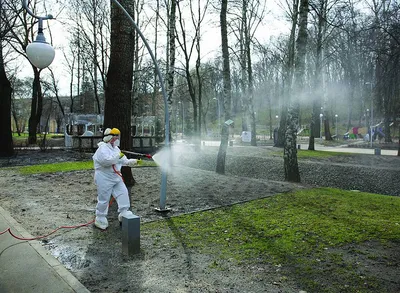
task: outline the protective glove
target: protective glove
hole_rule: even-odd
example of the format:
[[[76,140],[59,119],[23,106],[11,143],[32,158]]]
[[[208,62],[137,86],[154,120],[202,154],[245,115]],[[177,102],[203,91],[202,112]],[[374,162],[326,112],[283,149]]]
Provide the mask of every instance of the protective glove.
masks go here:
[[[137,160],[135,159],[130,159],[129,158],[128,163],[127,165],[130,167],[134,167],[137,163]]]
[[[137,164],[139,166],[143,164],[143,163],[141,159],[137,159],[136,165]]]
[[[120,152],[119,156],[120,160],[124,155],[124,153]]]

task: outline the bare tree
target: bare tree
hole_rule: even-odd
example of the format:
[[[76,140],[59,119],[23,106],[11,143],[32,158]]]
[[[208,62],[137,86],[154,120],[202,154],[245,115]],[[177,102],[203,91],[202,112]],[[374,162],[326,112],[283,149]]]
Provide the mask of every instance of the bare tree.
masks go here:
[[[374,110],[382,114],[383,118],[384,134],[385,142],[392,142],[392,137],[390,125],[399,115],[400,94],[399,81],[400,49],[399,51],[400,43],[399,23],[400,17],[400,7],[390,1],[375,1],[372,1],[371,9],[373,13],[372,34],[370,37],[373,42],[373,48],[375,57],[375,81],[370,80],[369,84],[372,86],[370,91],[373,99],[373,103],[377,106]],[[373,139],[374,140],[379,132],[375,131]]]
[[[110,34],[109,13],[108,2],[103,0],[87,0],[83,1],[72,1],[70,4],[71,8],[70,18],[73,20],[75,29],[71,35],[71,41],[75,46],[70,50],[72,54],[68,57],[74,59],[68,62],[69,71],[76,71],[77,79],[77,87],[76,95],[80,97],[83,84],[81,80],[90,79],[92,86],[90,86],[96,106],[96,112],[101,113],[102,104],[100,94],[106,86],[107,81],[106,76],[108,68],[109,50],[109,43],[108,39]],[[98,86],[101,79],[101,87]],[[73,55],[75,51],[77,56]],[[76,68],[72,67],[73,64]]]
[[[323,127],[320,124],[321,103],[321,99],[324,95],[325,91],[324,84],[323,57],[323,40],[325,37],[326,28],[327,0],[319,0],[318,7],[314,8],[317,14],[317,31],[316,50],[316,54],[314,84],[314,90],[317,94],[313,101],[313,108],[311,121],[310,128],[310,134],[308,150],[315,150],[315,138],[319,132],[320,127]],[[328,111],[326,111],[325,116],[327,115]]]
[[[0,120],[2,126],[0,130],[0,135],[2,138],[0,145],[0,157],[9,157],[14,154],[11,127],[11,99],[12,91],[11,84],[7,76],[6,71],[4,57],[3,52],[5,43],[5,39],[8,34],[13,26],[12,16],[10,12],[5,9],[7,3],[2,3],[6,0],[0,0],[0,69]]]
[[[26,48],[30,41],[34,39],[35,32],[34,29],[36,19],[28,15],[27,11],[14,1],[8,1],[9,9],[15,12],[16,16],[15,22],[19,24],[10,29],[10,33],[9,44],[17,54],[27,59],[26,53],[25,52]],[[29,130],[28,144],[36,144],[37,140],[36,136],[42,113],[43,105],[43,98],[40,79],[41,70],[40,70],[31,64],[33,73],[32,94],[31,113],[29,119],[28,132]],[[31,5],[35,8],[33,10],[34,12],[37,6],[37,1],[32,1]]]
[[[190,1],[190,9],[192,18],[192,22],[194,30],[194,36],[190,37],[187,32],[191,29],[187,26],[181,6],[179,2],[177,3],[177,7],[179,15],[179,33],[177,33],[177,41],[184,57],[183,68],[184,66],[185,76],[187,83],[188,92],[192,103],[193,110],[194,132],[194,139],[198,146],[200,144],[201,128],[200,130],[201,122],[200,108],[201,106],[201,80],[198,84],[198,88],[195,87],[193,72],[192,73],[190,63],[193,51],[195,48],[197,52],[195,71],[199,80],[200,64],[200,43],[201,33],[200,29],[208,8],[208,1],[205,2],[201,12],[201,2],[197,1],[198,13],[194,13],[192,1]]]
[[[291,92],[291,100],[288,115],[287,127],[285,136],[284,159],[285,181],[300,182],[300,175],[298,166],[296,142],[300,106],[299,103],[300,99],[299,95],[304,95],[305,90],[304,85],[305,60],[306,56],[307,40],[307,24],[309,8],[309,4],[308,0],[301,0],[299,10],[299,25],[298,34],[296,42],[296,52],[294,68],[294,85]]]
[[[255,41],[255,37],[254,36],[265,14],[265,2],[257,0],[242,0],[234,3],[236,4],[230,12],[233,16],[233,20],[230,25],[232,33],[233,33],[238,41],[239,50],[238,57],[237,56],[241,70],[241,90],[242,112],[242,131],[248,131],[248,123],[251,127],[251,145],[256,146],[256,120],[254,108],[254,82],[252,64],[252,46]]]
[[[113,3],[111,7],[111,30],[114,34],[111,34],[110,61],[107,77],[107,86],[105,92],[104,127],[116,127],[120,129],[121,133],[121,148],[130,150],[132,146],[131,131],[131,95],[133,76],[133,69],[134,57],[132,53],[134,50],[134,29],[128,18],[119,7]],[[135,183],[131,170],[127,167],[123,167],[122,172],[126,186],[130,189]],[[119,0],[120,3],[130,15],[133,15],[135,10],[132,1],[126,0]]]
[[[71,58],[69,58],[67,54],[63,51],[64,58],[66,65],[67,69],[66,70],[69,75],[69,99],[70,97],[69,109],[71,113],[74,113],[75,107],[74,109],[74,104],[75,98],[74,93],[75,69],[76,63],[80,62],[79,61],[79,44],[77,47],[74,43],[70,43],[70,44],[68,48]],[[79,89],[79,73],[77,78],[78,82],[77,88]],[[77,71],[79,72],[79,66]],[[78,94],[79,96],[79,92],[78,90]]]
[[[264,102],[266,102],[267,110],[267,118],[269,126],[270,138],[271,140],[274,131],[273,129],[277,124],[277,115],[272,113],[279,113],[279,102],[280,94],[279,90],[282,86],[282,76],[281,67],[282,59],[278,52],[272,49],[267,45],[263,45],[258,43],[256,49],[259,61],[254,64],[254,78],[255,96],[263,97]]]
[[[229,49],[227,27],[227,14],[228,0],[221,0],[221,5],[220,20],[222,47],[223,69],[223,89],[224,111],[225,121],[231,120],[231,83],[230,70]],[[228,144],[229,136],[229,128],[230,126],[225,123],[223,123],[221,131],[221,141],[217,157],[216,172],[220,174],[225,174],[225,166],[226,152]]]
[[[289,92],[292,86],[293,72],[294,69],[295,51],[296,29],[299,16],[299,0],[292,0],[292,6],[288,8],[288,17],[291,21],[291,27],[290,34],[288,42],[287,59],[284,68],[284,85],[283,89],[284,91],[282,105],[282,110],[280,116],[280,123],[278,133],[278,138],[275,144],[276,147],[284,147],[285,143],[286,131],[287,126],[288,102]]]
[[[12,107],[11,111],[15,125],[15,131],[17,131],[18,135],[25,131],[28,121],[30,110],[30,101],[32,86],[32,78],[26,78],[22,80],[17,78],[16,74],[13,74],[11,80],[13,90],[12,95]]]
[[[168,103],[172,103],[174,88],[175,65],[176,53],[176,12],[177,0],[171,0],[170,4],[170,8],[168,12],[168,37],[167,44],[168,48],[167,53],[167,87]]]

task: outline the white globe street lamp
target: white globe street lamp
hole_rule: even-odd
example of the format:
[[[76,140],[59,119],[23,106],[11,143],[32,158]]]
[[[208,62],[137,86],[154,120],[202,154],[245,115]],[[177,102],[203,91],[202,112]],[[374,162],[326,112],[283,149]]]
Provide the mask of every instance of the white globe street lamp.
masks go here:
[[[53,19],[53,15],[49,15],[42,17],[37,16],[27,7],[27,0],[23,0],[23,6],[28,13],[33,17],[38,19],[38,33],[35,41],[27,45],[26,52],[27,56],[32,65],[40,69],[46,68],[53,62],[55,55],[55,50],[51,45],[47,43],[43,33],[43,20]]]
[[[55,52],[52,46],[49,44],[45,42],[38,42],[36,38],[36,41],[33,42],[28,45],[26,49],[27,56],[30,62],[36,67],[40,69],[43,69],[49,66],[53,61],[55,56]]]

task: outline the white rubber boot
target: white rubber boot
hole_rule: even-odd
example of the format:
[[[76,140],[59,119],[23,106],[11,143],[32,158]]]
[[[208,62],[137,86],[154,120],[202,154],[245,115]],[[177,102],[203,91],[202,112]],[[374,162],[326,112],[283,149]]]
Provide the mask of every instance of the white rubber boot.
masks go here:
[[[98,216],[97,215],[94,223],[94,224],[96,227],[102,230],[103,230],[107,229],[108,225],[108,223],[107,218]]]
[[[130,211],[128,210],[121,212],[118,217],[119,222],[122,223],[122,217],[125,216],[129,216],[134,214]]]

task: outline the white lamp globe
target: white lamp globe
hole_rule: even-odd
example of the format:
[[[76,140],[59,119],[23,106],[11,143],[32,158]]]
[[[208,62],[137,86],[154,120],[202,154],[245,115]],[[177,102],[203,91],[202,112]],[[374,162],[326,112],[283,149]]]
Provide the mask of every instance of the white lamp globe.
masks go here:
[[[36,67],[40,69],[46,68],[47,67],[51,64],[54,59],[55,55],[55,51],[53,47],[49,44],[45,42],[38,42],[36,41],[29,44],[26,49],[27,56],[30,62]]]

